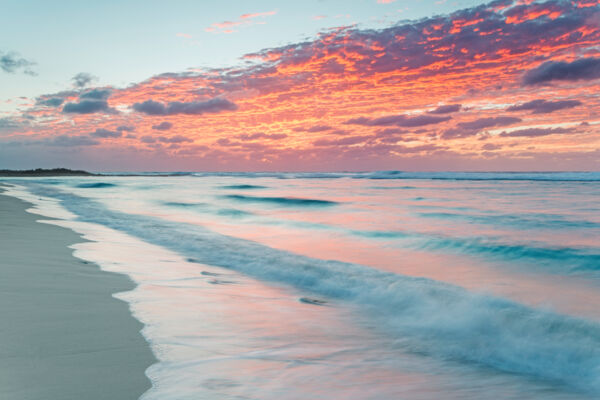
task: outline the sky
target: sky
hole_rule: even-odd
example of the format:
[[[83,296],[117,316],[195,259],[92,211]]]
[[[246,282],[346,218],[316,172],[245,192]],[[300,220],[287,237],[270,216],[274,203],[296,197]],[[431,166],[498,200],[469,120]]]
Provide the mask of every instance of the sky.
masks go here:
[[[2,0],[0,35],[0,168],[65,167],[101,171],[354,171],[359,170],[496,171],[600,170],[600,0],[497,0],[492,2],[437,0],[306,1],[302,2],[255,1],[251,2],[147,1],[59,2]]]

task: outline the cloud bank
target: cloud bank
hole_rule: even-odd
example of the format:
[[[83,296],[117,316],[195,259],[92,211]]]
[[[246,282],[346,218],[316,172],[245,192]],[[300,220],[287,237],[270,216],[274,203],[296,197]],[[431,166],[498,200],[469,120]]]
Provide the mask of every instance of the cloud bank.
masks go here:
[[[246,54],[238,66],[164,73],[125,87],[94,87],[96,80],[90,74],[79,74],[63,92],[40,95],[30,108],[9,117],[18,124],[4,131],[0,140],[22,143],[21,149],[43,137],[52,148],[80,146],[95,152],[111,154],[111,160],[177,169],[285,169],[474,169],[539,168],[599,169],[600,111],[600,5],[588,1],[552,0],[541,2],[502,0],[416,21],[402,21],[382,29],[361,29],[355,26],[334,27],[305,40]],[[249,14],[234,21],[259,21],[263,16]]]

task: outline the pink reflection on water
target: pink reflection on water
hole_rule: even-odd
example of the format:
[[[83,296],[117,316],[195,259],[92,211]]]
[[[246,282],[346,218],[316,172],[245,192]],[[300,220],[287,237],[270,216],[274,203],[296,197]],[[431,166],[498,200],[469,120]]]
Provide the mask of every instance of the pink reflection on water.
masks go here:
[[[480,398],[493,393],[500,398],[516,398],[517,394],[525,392],[537,397],[549,391],[544,385],[510,376],[442,362],[406,352],[391,339],[370,329],[366,317],[347,304],[328,303],[322,307],[298,302],[300,294],[287,287],[267,285],[231,271],[184,260],[178,255],[112,230],[85,224],[69,223],[96,241],[76,245],[76,255],[98,263],[108,270],[129,274],[139,285],[133,292],[121,293],[119,297],[129,302],[136,317],[145,324],[144,335],[149,339],[160,362],[147,371],[155,386],[141,398],[147,400],[178,398],[244,398],[305,400],[319,398],[340,398],[354,400],[400,398],[423,400],[434,398],[461,399],[471,395]],[[558,393],[558,398],[566,399],[572,396]]]
[[[315,180],[284,180],[269,178],[241,182],[264,185],[266,189],[250,191],[223,190],[224,179],[177,178],[169,181],[159,180],[164,201],[180,201],[201,206],[179,209],[169,208],[141,197],[118,204],[128,212],[142,213],[180,222],[193,223],[221,233],[259,242],[265,245],[313,257],[357,263],[396,273],[430,278],[459,285],[471,290],[488,292],[508,297],[525,303],[598,319],[600,313],[590,306],[600,300],[596,284],[575,276],[557,276],[534,266],[522,267],[520,260],[501,263],[485,256],[475,257],[444,251],[418,250],[413,237],[402,237],[402,233],[453,238],[482,239],[547,246],[587,246],[600,247],[600,238],[583,229],[553,229],[549,227],[519,229],[519,218],[528,218],[535,227],[536,219],[544,216],[600,223],[600,217],[586,209],[597,188],[562,184],[535,183],[535,191],[528,182],[499,182],[408,181],[374,181],[350,179]],[[256,197],[292,197],[338,201],[339,205],[328,207],[284,207],[270,204],[236,202],[221,196],[232,193]],[[253,213],[243,218],[226,218],[215,213],[220,207],[234,208]],[[384,237],[374,238],[362,237],[381,232]],[[488,223],[482,223],[476,217],[489,217]],[[385,233],[399,233],[399,237],[385,237]]]

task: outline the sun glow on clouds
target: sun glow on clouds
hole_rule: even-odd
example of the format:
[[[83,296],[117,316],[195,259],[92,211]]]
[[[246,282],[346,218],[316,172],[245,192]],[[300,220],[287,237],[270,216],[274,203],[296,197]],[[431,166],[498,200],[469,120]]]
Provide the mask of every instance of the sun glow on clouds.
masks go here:
[[[36,105],[20,114],[0,119],[0,139],[10,150],[77,147],[90,154],[111,154],[143,169],[145,160],[177,169],[282,169],[286,170],[337,169],[596,169],[600,168],[599,93],[600,85],[600,12],[598,4],[588,0],[577,2],[553,0],[544,3],[501,0],[486,5],[377,30],[340,27],[321,33],[316,39],[244,55],[245,66],[162,74],[126,88],[86,88],[39,96]],[[275,12],[241,15],[237,20],[211,25],[214,32],[225,32],[271,15]]]

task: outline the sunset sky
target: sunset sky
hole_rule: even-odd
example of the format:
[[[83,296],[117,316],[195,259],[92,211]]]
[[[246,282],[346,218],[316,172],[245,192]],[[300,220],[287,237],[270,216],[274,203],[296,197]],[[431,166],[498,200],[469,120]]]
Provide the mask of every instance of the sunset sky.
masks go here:
[[[0,43],[0,168],[68,167],[100,171],[194,171],[491,170],[600,170],[600,0],[498,1],[483,3],[475,1],[391,0],[278,2],[274,1],[205,3],[196,1],[60,2],[25,1],[3,4]]]

